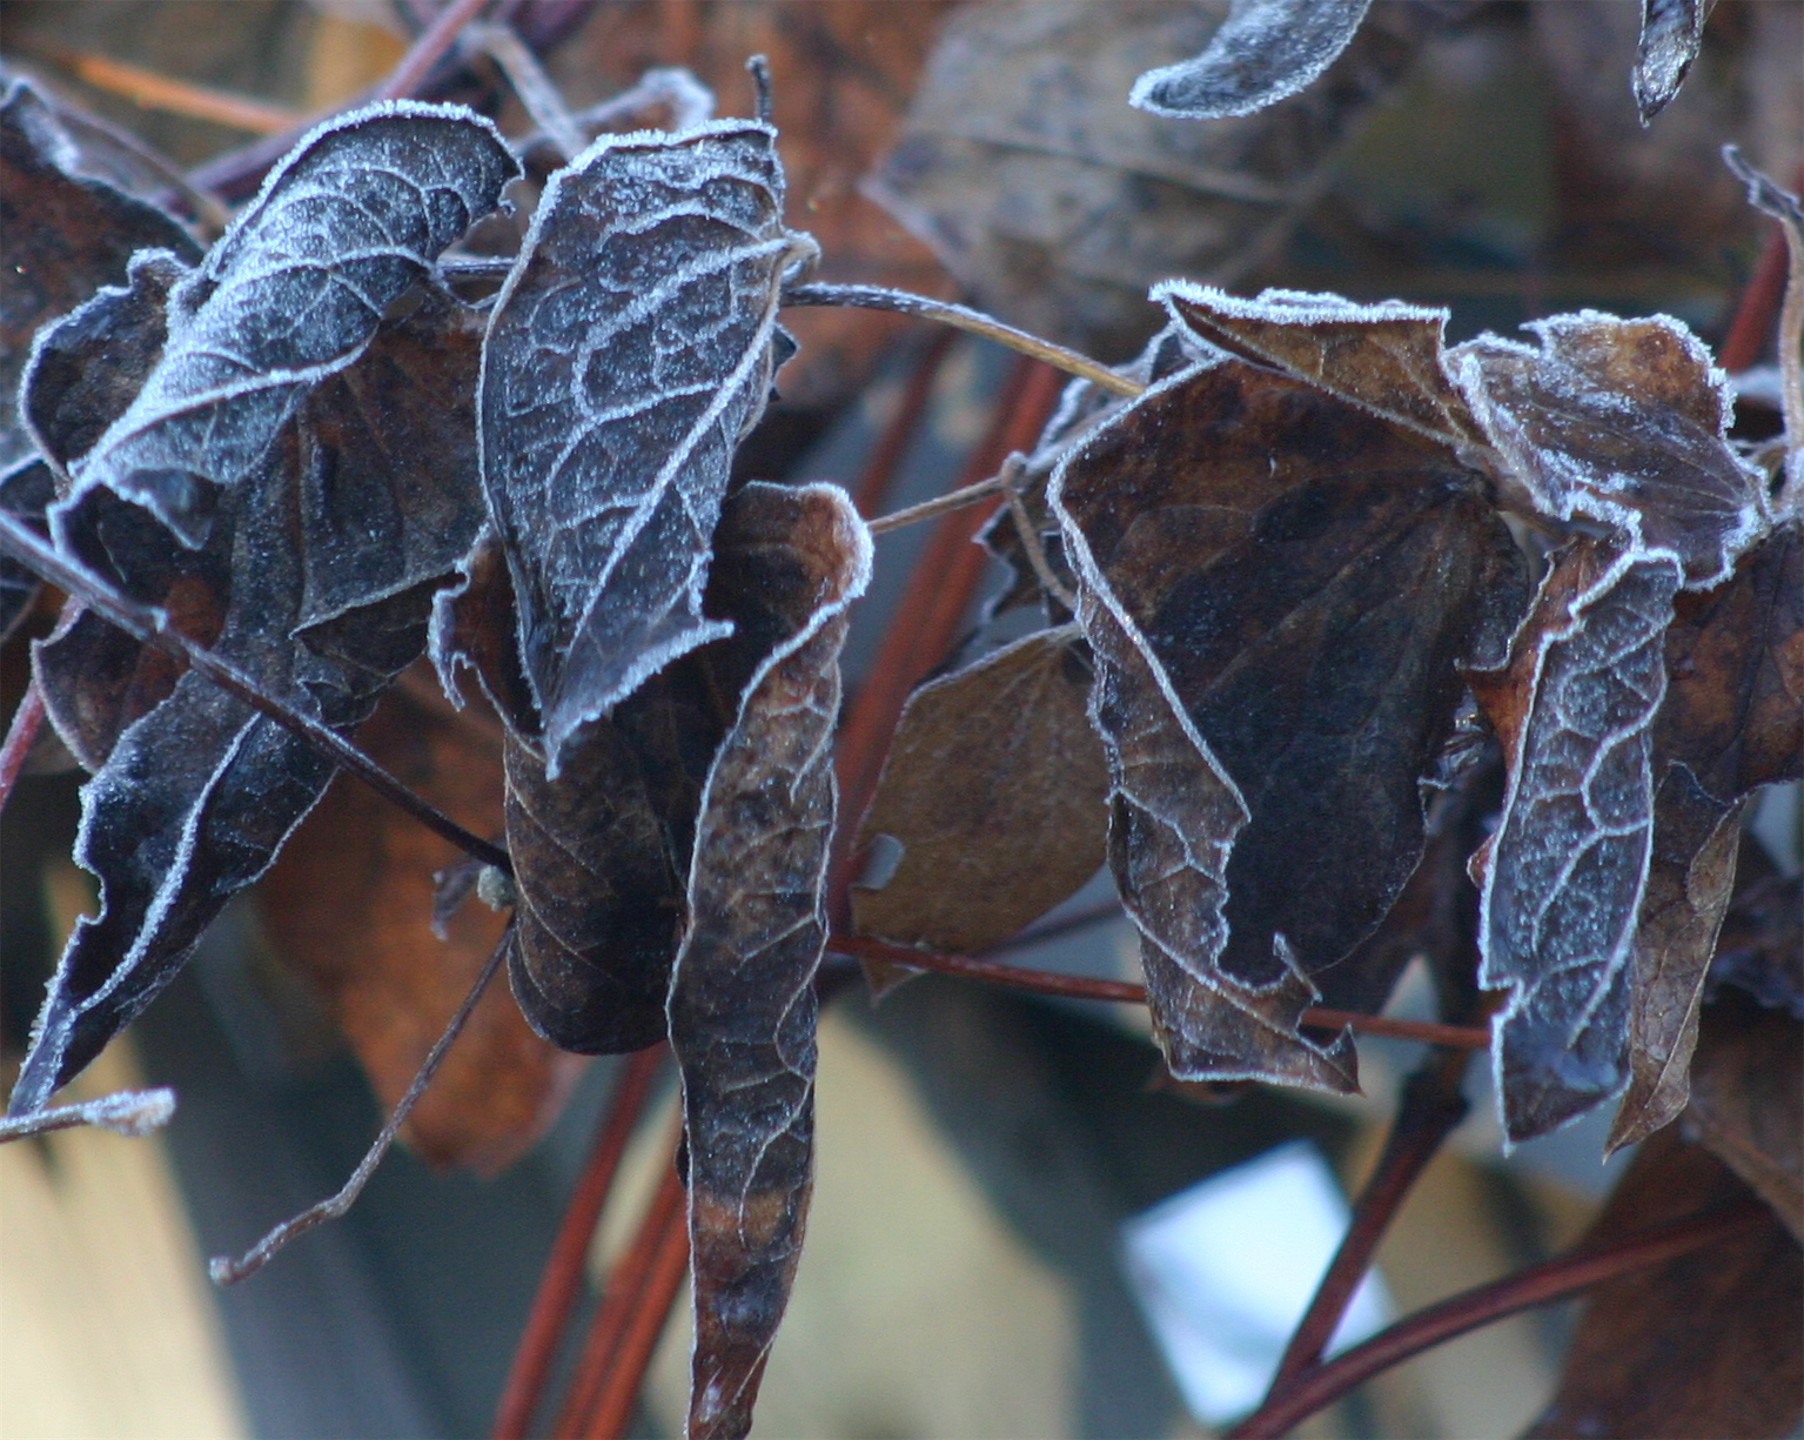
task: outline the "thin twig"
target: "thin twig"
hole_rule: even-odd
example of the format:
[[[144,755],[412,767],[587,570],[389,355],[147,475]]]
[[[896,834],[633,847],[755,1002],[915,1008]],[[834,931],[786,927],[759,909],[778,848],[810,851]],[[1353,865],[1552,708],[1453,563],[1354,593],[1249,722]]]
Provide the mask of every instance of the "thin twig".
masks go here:
[[[511,876],[513,867],[505,850],[463,828],[404,785],[329,727],[296,711],[290,704],[266,692],[256,681],[173,627],[166,611],[122,596],[104,579],[62,553],[13,516],[0,511],[0,549],[68,593],[135,638],[187,662],[191,668],[360,779],[437,834],[475,858]]]
[[[494,1440],[523,1440],[532,1433],[552,1367],[584,1281],[585,1266],[594,1231],[610,1194],[629,1140],[641,1116],[666,1052],[658,1045],[624,1058],[598,1130],[589,1162],[565,1210],[525,1329],[518,1345],[494,1426]]]
[[[1001,476],[997,475],[934,498],[870,520],[869,529],[873,535],[879,535],[938,517],[966,507],[1004,491]]]
[[[934,321],[980,336],[1073,376],[1084,379],[1113,394],[1131,398],[1141,395],[1145,387],[1084,355],[1011,326],[969,307],[881,287],[809,283],[795,285],[784,291],[783,302],[793,306],[826,306],[874,309]]]
[[[145,1091],[119,1092],[81,1103],[0,1119],[0,1143],[6,1143],[62,1130],[88,1126],[105,1129],[130,1138],[142,1137],[166,1125],[173,1116],[176,1105],[175,1093],[166,1087]]]
[[[1299,1375],[1320,1362],[1382,1240],[1420,1176],[1470,1110],[1460,1088],[1471,1058],[1468,1050],[1441,1050],[1434,1054],[1405,1082],[1398,1110],[1377,1162],[1353,1207],[1352,1220],[1282,1358],[1267,1394],[1268,1401],[1282,1393]]]
[[[376,92],[376,99],[398,99],[413,95],[454,46],[462,30],[482,12],[491,0],[448,0],[430,25],[417,39]]]
[[[474,22],[467,27],[461,39],[466,50],[485,54],[499,66],[525,109],[539,129],[561,152],[566,163],[586,149],[587,140],[541,63],[510,26],[489,22]]]
[[[0,810],[4,810],[46,715],[42,692],[33,676],[12,718],[4,742],[0,744]]]
[[[941,973],[1048,996],[1118,1003],[1146,1004],[1146,987],[1135,983],[1019,967],[980,957],[921,950],[856,935],[834,934],[828,948],[840,954]],[[1311,1006],[1300,1015],[1300,1025],[1333,1030],[1348,1028],[1365,1035],[1403,1039],[1463,1050],[1487,1049],[1490,1033],[1484,1028],[1407,1020]]]
[[[1658,1265],[1770,1222],[1771,1213],[1762,1202],[1752,1200],[1635,1233],[1605,1245],[1580,1248],[1558,1259],[1469,1290],[1420,1311],[1302,1376],[1283,1396],[1267,1403],[1224,1436],[1224,1440],[1274,1440],[1366,1381],[1429,1348],[1523,1310],[1572,1296],[1610,1279]]]
[[[446,1027],[427,1054],[413,1080],[351,1176],[336,1194],[283,1222],[240,1257],[216,1256],[209,1261],[209,1275],[220,1286],[235,1284],[255,1273],[292,1241],[316,1226],[341,1217],[348,1211],[391,1146],[421,1095],[434,1077],[449,1048],[462,1031],[482,995],[498,971],[512,941],[515,923],[511,916],[497,944]]]
[[[301,117],[291,109],[247,96],[202,86],[104,55],[71,49],[51,42],[27,39],[20,48],[68,70],[79,80],[96,89],[122,97],[142,107],[196,119],[260,135],[284,134],[301,123]]]

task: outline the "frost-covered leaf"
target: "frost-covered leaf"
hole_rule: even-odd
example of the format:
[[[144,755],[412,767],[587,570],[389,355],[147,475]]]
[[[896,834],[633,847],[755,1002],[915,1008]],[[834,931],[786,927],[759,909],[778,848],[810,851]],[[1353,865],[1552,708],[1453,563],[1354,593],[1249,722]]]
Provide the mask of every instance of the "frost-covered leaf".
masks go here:
[[[743,528],[754,532],[747,553],[764,573],[764,605],[787,625],[751,678],[731,730],[708,776],[688,882],[690,921],[671,979],[669,1033],[682,1072],[696,1335],[688,1432],[696,1440],[743,1436],[799,1259],[811,1183],[816,1009],[814,978],[826,940],[825,879],[836,802],[831,747],[840,698],[839,663],[849,605],[869,581],[869,536],[844,493],[826,485],[787,490],[755,484],[739,494]]]
[[[1527,1434],[1535,1440],[1567,1440],[1576,1436],[1700,1436],[1777,1437],[1792,1434],[1804,1409],[1804,1329],[1795,1322],[1804,1307],[1804,1252],[1777,1219],[1768,1218],[1751,1228],[1671,1260],[1607,1281],[1588,1292],[1552,1401]],[[1682,1144],[1670,1129],[1644,1144],[1586,1239],[1601,1246],[1649,1228],[1751,1200],[1748,1188],[1701,1147]]]
[[[1540,320],[1529,327],[1540,339],[1539,349],[1486,335],[1449,353],[1450,367],[1487,436],[1547,516],[1562,522],[1597,522],[1619,529],[1643,550],[1677,557],[1688,588],[1706,588],[1726,578],[1739,554],[1759,537],[1768,522],[1764,476],[1733,451],[1725,438],[1732,419],[1732,395],[1706,349],[1684,325],[1667,317],[1627,320],[1590,311]]]
[[[1611,1137],[1612,1145],[1632,1142],[1674,1117],[1685,1103],[1687,1066],[1695,1043],[1700,1001],[1730,889],[1743,801],[1761,786],[1797,778],[1804,767],[1804,545],[1797,524],[1778,528],[1743,558],[1733,578],[1710,592],[1681,594],[1666,640],[1667,691],[1654,729],[1653,774],[1658,776],[1652,866],[1638,924],[1630,1031],[1631,1082]]]
[[[1665,108],[1676,96],[1700,48],[1705,21],[1716,0],[1643,0],[1643,18],[1633,78],[1633,92],[1643,126]]]
[[[675,135],[605,136],[550,182],[493,313],[486,342],[480,401],[484,485],[513,577],[522,659],[542,723],[548,773],[555,778],[575,730],[608,712],[661,667],[726,631],[701,613],[711,540],[737,445],[762,413],[787,341],[775,322],[781,279],[812,254],[812,243],[782,227],[783,179],[771,126],[725,120]]]
[[[1269,290],[1250,300],[1210,287],[1171,281],[1154,289],[1153,298],[1167,306],[1179,322],[1211,344],[1259,364],[1276,366],[1293,376],[1427,436],[1455,446],[1477,442],[1482,435],[1465,402],[1442,368],[1443,340],[1448,311],[1394,302],[1363,306],[1336,295]]]
[[[1148,679],[1109,679],[1096,713],[1117,754],[1116,787],[1124,790],[1124,723],[1148,732],[1158,696],[1202,750],[1196,766],[1217,772],[1245,809],[1245,832],[1182,830],[1196,856],[1221,854],[1225,930],[1187,960],[1195,971],[1254,989],[1291,986],[1339,961],[1379,924],[1421,857],[1424,835],[1424,786],[1452,729],[1463,687],[1459,665],[1500,651],[1525,597],[1519,555],[1478,480],[1437,446],[1370,413],[1272,372],[1232,360],[1162,383],[1086,442],[1060,469],[1053,491],[1076,572],[1098,601],[1084,612],[1105,675],[1125,642],[1141,652]],[[1151,820],[1129,832],[1128,853],[1158,835]],[[1295,883],[1300,855],[1310,856],[1310,884]],[[1133,788],[1154,795],[1160,787],[1142,779]]]
[[[465,309],[439,297],[384,328],[360,362],[314,387],[244,481],[223,494],[204,549],[183,552],[145,511],[98,490],[63,517],[80,540],[119,562],[127,588],[153,591],[166,564],[164,601],[197,576],[207,583],[201,604],[222,607],[214,651],[299,710],[343,731],[364,719],[382,686],[422,648],[433,579],[450,571],[473,540],[481,505],[475,470],[473,401],[476,337]],[[78,922],[51,986],[11,1105],[15,1113],[38,1108],[166,985],[227,898],[259,876],[331,779],[331,764],[293,736],[192,672],[141,717],[102,694],[92,741],[105,760],[86,788],[77,859],[100,879],[102,909]],[[312,605],[309,571],[318,545],[324,574],[332,542],[354,547],[362,534],[362,553],[347,562],[364,587],[360,595],[341,589],[329,614]],[[383,522],[359,530],[353,517],[393,513],[396,495],[413,497],[398,519],[407,538]],[[166,549],[128,549],[126,538],[160,536]],[[78,688],[87,682],[71,662],[63,673]],[[337,503],[322,505],[322,487],[331,489]]]
[[[854,930],[900,944],[959,951],[981,950],[1008,938],[1078,890],[1105,862],[1108,778],[1106,761],[1086,714],[1091,677],[1088,652],[1074,627],[1034,633],[953,674],[932,680],[913,693],[899,722],[879,787],[861,828],[861,849],[888,835],[903,846],[899,863],[882,887],[853,889]]]
[[[1148,72],[1135,81],[1129,104],[1159,115],[1182,119],[1215,120],[1248,115],[1297,93],[1313,82],[1348,46],[1370,6],[1370,0],[1234,0],[1227,17],[1202,53],[1187,61]]]
[[[1494,1022],[1493,1051],[1506,1136],[1514,1143],[1547,1132],[1618,1093],[1626,1082],[1632,947],[1652,849],[1654,782],[1651,759],[1653,725],[1667,683],[1662,644],[1681,577],[1674,559],[1623,553],[1609,541],[1579,540],[1559,555],[1514,642],[1508,667],[1472,679],[1504,744],[1510,775],[1502,815],[1487,857],[1481,921],[1481,983],[1512,993]]]
[[[1436,446],[1299,383],[1232,361],[1163,383],[1088,441],[1061,469],[1054,488],[1071,555],[1088,592],[1083,618],[1099,657],[1098,721],[1112,754],[1118,796],[1112,849],[1127,897],[1172,868],[1206,891],[1179,906],[1141,904],[1146,915],[1182,915],[1183,940],[1148,946],[1149,969],[1181,955],[1195,982],[1281,993],[1290,1024],[1310,998],[1307,976],[1340,960],[1379,923],[1422,854],[1424,779],[1450,730],[1461,689],[1458,662],[1499,649],[1520,598],[1519,560],[1477,486]],[[1317,856],[1311,886],[1294,884],[1296,855]],[[1160,765],[1198,772],[1181,786]]]
[[[257,472],[265,454],[311,387],[356,361],[392,303],[431,268],[440,252],[498,204],[501,189],[519,168],[491,123],[463,108],[396,102],[360,110],[321,125],[290,153],[200,267],[171,293],[168,342],[156,368],[126,411],[76,467],[76,497],[102,486],[151,510],[191,546],[201,544],[221,491]]]
[[[1320,189],[1325,164],[1402,77],[1430,40],[1472,7],[1464,0],[1378,5],[1325,81],[1256,116],[1201,125],[1180,125],[1121,102],[1143,71],[1199,54],[1227,9],[1226,0],[1178,4],[1160,0],[990,0],[963,7],[945,21],[902,134],[868,185],[877,200],[930,245],[981,306],[1024,328],[1110,360],[1128,358],[1163,318],[1145,303],[1148,287],[1177,274],[1229,285],[1272,257]]]

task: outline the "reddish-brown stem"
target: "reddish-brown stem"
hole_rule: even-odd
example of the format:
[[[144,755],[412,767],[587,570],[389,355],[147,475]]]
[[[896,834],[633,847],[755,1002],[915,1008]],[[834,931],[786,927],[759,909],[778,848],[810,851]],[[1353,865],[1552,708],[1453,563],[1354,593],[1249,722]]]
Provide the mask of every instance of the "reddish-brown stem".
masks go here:
[[[1268,1402],[1320,1361],[1379,1245],[1419,1177],[1470,1110],[1460,1088],[1471,1056],[1467,1050],[1440,1050],[1405,1082],[1398,1110],[1377,1163],[1355,1202],[1351,1223],[1281,1359],[1267,1396]]]
[[[590,1433],[590,1421],[608,1389],[621,1354],[621,1346],[635,1311],[643,1305],[654,1275],[659,1249],[672,1222],[682,1229],[685,1196],[681,1179],[673,1162],[667,1168],[630,1244],[611,1269],[589,1328],[565,1401],[551,1433],[566,1440],[574,1440]]]
[[[589,1246],[631,1135],[642,1114],[666,1052],[660,1044],[624,1058],[598,1129],[590,1158],[567,1207],[547,1261],[529,1318],[516,1352],[494,1425],[495,1440],[525,1440],[541,1407],[545,1386],[582,1287]]]
[[[654,1238],[647,1281],[638,1304],[633,1308],[615,1351],[615,1362],[585,1431],[588,1440],[623,1440],[646,1374],[688,1269],[689,1239],[685,1209],[680,1205]]]
[[[883,430],[865,463],[852,495],[859,513],[868,519],[876,515],[884,503],[907,452],[916,439],[932,395],[933,387],[958,336],[952,330],[935,330],[913,366],[894,414]]]
[[[979,506],[949,514],[935,527],[917,564],[865,680],[852,703],[839,740],[836,765],[840,791],[841,824],[837,832],[828,888],[830,911],[842,926],[847,917],[846,896],[858,823],[873,794],[903,705],[916,683],[945,656],[981,580],[986,556],[973,540],[993,506]],[[1054,404],[1062,382],[1057,372],[1032,361],[1017,361],[995,404],[995,417],[986,436],[972,452],[953,489],[971,485],[991,474],[1013,450],[1029,448]]]
[[[835,934],[828,945],[835,952],[861,959],[878,960],[1049,996],[1120,1003],[1144,1004],[1148,998],[1142,984],[1024,968],[978,957],[920,950],[855,935]],[[1349,1028],[1363,1034],[1423,1042],[1464,1051],[1487,1048],[1490,1042],[1489,1030],[1479,1027],[1404,1020],[1311,1006],[1302,1013],[1300,1025],[1333,1030]]]
[[[429,26],[417,39],[376,92],[376,99],[394,99],[409,96],[419,89],[432,71],[450,51],[461,31],[490,4],[492,0],[448,0]]]
[[[1458,1294],[1406,1318],[1305,1375],[1226,1434],[1225,1440],[1274,1440],[1371,1378],[1436,1345],[1523,1310],[1568,1297],[1613,1278],[1657,1265],[1726,1239],[1767,1220],[1771,1214],[1761,1202],[1752,1201],[1651,1228],[1601,1246],[1583,1247],[1555,1260]]]
[[[13,716],[4,741],[0,746],[0,811],[4,808],[45,718],[45,710],[42,695],[34,677],[29,684]]]
[[[108,56],[33,40],[22,48],[62,67],[88,86],[122,97],[143,108],[177,114],[257,134],[284,134],[299,124],[299,117],[290,109],[247,96],[195,84]]]

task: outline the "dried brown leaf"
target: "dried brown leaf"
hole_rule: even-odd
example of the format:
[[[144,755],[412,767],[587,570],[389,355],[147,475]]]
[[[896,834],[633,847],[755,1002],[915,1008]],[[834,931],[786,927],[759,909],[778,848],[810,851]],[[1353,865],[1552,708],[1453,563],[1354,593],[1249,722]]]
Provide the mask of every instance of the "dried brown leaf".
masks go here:
[[[1599,1285],[1590,1294],[1567,1354],[1557,1392],[1528,1434],[1536,1440],[1561,1440],[1575,1436],[1779,1437],[1790,1433],[1804,1410],[1804,1330],[1795,1321],[1804,1307],[1804,1251],[1774,1218],[1706,1248]],[[1750,1198],[1747,1187],[1704,1149],[1681,1143],[1670,1129],[1645,1143],[1587,1238],[1599,1243]]]
[[[1736,991],[1724,991],[1704,1009],[1691,1075],[1691,1101],[1683,1124],[1766,1201],[1804,1245],[1804,1021],[1784,1010],[1762,1008],[1754,999]]]
[[[875,797],[861,827],[861,849],[888,835],[904,847],[899,864],[881,888],[856,887],[852,898],[855,930],[893,943],[956,951],[979,951],[1010,937],[1080,888],[1106,860],[1108,771],[1104,754],[1086,715],[1091,676],[1087,649],[1075,628],[1036,632],[953,674],[926,683],[909,698]]]
[[[696,1334],[688,1434],[695,1439],[744,1436],[750,1429],[753,1403],[799,1260],[811,1182],[816,1008],[814,980],[827,935],[824,888],[835,804],[831,745],[840,698],[839,659],[850,604],[869,580],[869,536],[844,493],[826,485],[787,490],[755,484],[738,497],[748,526],[761,533],[753,546],[789,628],[754,673],[704,790],[688,887],[690,922],[670,980],[670,1036],[683,1076]]]
[[[1123,643],[1142,652],[1148,674],[1097,711],[1106,742],[1117,747],[1115,786],[1124,789],[1125,742],[1140,746],[1157,726],[1179,724],[1201,750],[1191,767],[1213,772],[1240,808],[1246,831],[1188,827],[1172,786],[1140,782],[1143,807],[1225,865],[1225,929],[1193,932],[1208,947],[1187,956],[1192,972],[1255,988],[1307,986],[1305,978],[1339,961],[1377,927],[1421,857],[1424,832],[1423,786],[1451,732],[1463,688],[1459,664],[1500,650],[1524,595],[1519,556],[1477,477],[1460,470],[1442,448],[1300,382],[1233,360],[1164,382],[1095,433],[1060,469],[1053,490],[1076,571],[1098,602],[1082,612],[1106,676]],[[1129,847],[1154,841],[1152,825],[1136,825]],[[1298,856],[1311,856],[1310,884],[1296,884]],[[1212,798],[1202,813],[1226,816]]]

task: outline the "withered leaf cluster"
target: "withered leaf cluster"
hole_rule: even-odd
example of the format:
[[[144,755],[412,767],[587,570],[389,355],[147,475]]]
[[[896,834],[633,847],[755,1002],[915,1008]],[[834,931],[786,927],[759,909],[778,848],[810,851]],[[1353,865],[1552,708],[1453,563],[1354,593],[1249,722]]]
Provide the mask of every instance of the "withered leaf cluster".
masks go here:
[[[1353,1036],[1308,1023],[1318,1003],[1376,1012],[1411,955],[1429,956],[1449,1018],[1470,1024],[1489,990],[1498,1096],[1511,1144],[1619,1099],[1611,1145],[1647,1138],[1679,1116],[1721,1163],[1694,1187],[1750,1186],[1795,1234],[1804,1203],[1796,1129],[1800,982],[1784,963],[1796,888],[1741,863],[1741,829],[1759,791],[1804,771],[1804,477],[1733,442],[1728,382],[1684,324],[1579,311],[1449,347],[1444,310],[1275,290],[1251,300],[1182,280],[1152,291],[1162,329],[1114,390],[1074,383],[1034,454],[1014,458],[989,543],[1017,572],[998,610],[1044,602],[1046,622],[914,691],[852,851],[894,842],[894,870],[830,897],[841,645],[872,566],[869,531],[840,489],[744,479],[733,465],[795,347],[778,312],[818,247],[785,223],[785,175],[768,117],[601,137],[548,176],[497,293],[456,283],[444,256],[497,210],[522,165],[492,123],[459,106],[379,104],[314,129],[210,246],[158,203],[96,174],[47,104],[15,81],[0,104],[6,352],[0,367],[0,534],[44,534],[85,578],[33,656],[34,681],[61,743],[88,772],[76,858],[100,884],[53,977],[8,1111],[35,1114],[166,986],[226,902],[280,863],[264,903],[390,1093],[422,1047],[418,1029],[373,1018],[428,992],[431,851],[336,795],[320,813],[358,830],[367,870],[338,925],[317,923],[335,872],[317,826],[277,856],[328,790],[334,761],[287,727],[102,618],[107,594],[147,606],[295,715],[361,742],[507,852],[509,926],[451,918],[458,973],[500,932],[517,1009],[478,1026],[511,1086],[468,1087],[414,1138],[431,1155],[492,1168],[517,1154],[556,1107],[574,1054],[619,1054],[668,1041],[681,1071],[696,1331],[689,1433],[742,1436],[797,1267],[811,1187],[817,974],[839,900],[858,935],[916,949],[979,951],[1015,937],[1107,868],[1137,933],[1155,1036],[1174,1077],[1358,1090]],[[1156,117],[1241,117],[1305,88],[1357,40],[1366,0],[1237,0],[1199,57],[1143,76],[1133,102]],[[1698,44],[1702,4],[1650,4],[1635,86],[1646,116],[1671,99]],[[938,215],[934,171],[899,158],[886,171],[890,199]],[[352,922],[384,940],[393,968],[350,973],[334,946]],[[9,557],[0,570],[0,634],[32,601],[36,582]],[[1763,205],[1795,226],[1796,201],[1752,176]],[[1604,1304],[1586,1334],[1630,1323]],[[1471,7],[1438,0],[1430,29]],[[1575,1385],[1550,1415],[1585,1412]]]

